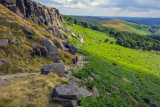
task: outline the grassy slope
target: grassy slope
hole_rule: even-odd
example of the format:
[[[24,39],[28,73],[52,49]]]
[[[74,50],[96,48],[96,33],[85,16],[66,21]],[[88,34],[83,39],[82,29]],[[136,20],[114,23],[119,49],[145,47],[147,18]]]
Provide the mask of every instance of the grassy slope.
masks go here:
[[[1,38],[6,38],[4,39],[12,40],[12,36],[11,36],[10,32],[12,32],[14,37],[15,37],[18,39],[18,43],[16,44],[9,44],[7,48],[1,48],[0,46],[0,53],[1,51],[0,58],[3,58],[6,62],[6,64],[4,66],[7,68],[5,72],[0,72],[0,75],[3,74],[15,73],[20,72],[39,72],[41,67],[45,64],[52,63],[52,62],[42,57],[36,56],[32,58],[29,58],[29,50],[32,50],[33,45],[36,44],[38,45],[36,46],[40,46],[39,42],[37,41],[46,38],[53,40],[55,39],[59,41],[63,41],[49,34],[44,28],[37,25],[31,21],[30,20],[26,20],[18,16],[17,15],[6,8],[4,6],[0,5],[1,10],[0,11],[0,35],[2,35]],[[28,37],[29,35],[24,34],[22,30],[22,28],[26,28],[25,27],[31,28],[33,32],[33,35],[30,35],[34,38],[33,39],[29,39]],[[72,55],[61,50],[60,52],[63,57],[62,59],[64,62],[68,60],[68,59],[71,60],[72,56]],[[12,21],[7,21],[7,20],[11,20]]]
[[[63,82],[63,83],[67,83],[68,82],[66,78],[59,77],[55,74],[49,74],[51,75],[43,76],[45,75],[36,76],[32,76],[24,77],[21,79],[13,82],[5,86],[1,87],[0,88],[0,107],[47,107],[54,87],[59,84]]]
[[[119,29],[121,31],[127,31],[132,32],[143,35],[148,35],[152,34],[148,31],[148,27],[150,27],[146,25],[142,25],[134,23],[123,21],[116,19],[110,19],[112,20],[108,20],[104,21],[102,25],[104,26],[108,26]]]
[[[95,105],[101,107],[105,105],[112,106],[137,106],[135,105],[149,106],[147,102],[147,100],[152,101],[157,101],[160,105],[160,71],[159,73],[160,65],[160,61],[159,63],[160,58],[160,54],[159,52],[155,52],[139,51],[122,47],[118,45],[114,44],[110,44],[110,42],[106,43],[103,42],[106,38],[109,38],[109,40],[115,42],[114,38],[111,38],[106,35],[102,33],[91,30],[90,29],[82,28],[76,25],[70,27],[74,32],[76,28],[77,31],[79,31],[74,33],[85,35],[85,41],[87,45],[82,44],[78,41],[74,40],[70,40],[72,44],[76,44],[79,46],[80,52],[81,52],[87,55],[88,57],[89,62],[86,67],[85,67],[75,75],[83,80],[83,84],[86,84],[91,90],[91,87],[96,86],[98,89],[100,93],[100,97],[96,98],[91,98],[86,100],[82,100],[82,105],[85,106],[90,106],[94,107]],[[93,82],[89,81],[88,76],[89,75],[93,75],[91,72],[99,73],[100,77],[95,77],[94,75],[95,81]],[[123,81],[126,79],[130,81],[130,83]],[[116,85],[118,86],[111,85],[114,83],[118,84]],[[97,43],[93,42],[93,40],[97,41]],[[99,40],[103,41],[100,44],[99,41]]]

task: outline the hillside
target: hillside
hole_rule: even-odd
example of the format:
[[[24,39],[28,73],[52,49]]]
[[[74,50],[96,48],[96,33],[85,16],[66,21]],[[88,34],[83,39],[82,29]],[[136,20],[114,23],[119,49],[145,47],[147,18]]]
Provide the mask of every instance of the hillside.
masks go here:
[[[154,34],[159,35],[158,29],[159,31],[159,29],[146,25],[142,24],[144,25],[134,23],[132,22],[123,21],[118,19],[107,18],[95,17],[89,17],[85,16],[87,17],[83,16],[85,17],[81,16],[73,16],[81,20],[84,20],[94,24],[98,24],[103,26],[112,27],[117,29],[121,31],[126,31],[136,33],[142,35],[149,35]]]
[[[0,50],[0,83],[5,80],[5,84],[0,84],[0,107],[55,107],[74,107],[78,106],[87,107],[101,107],[105,106],[110,107],[117,107],[121,106],[128,107],[135,107],[139,106],[146,107],[154,107],[160,105],[160,41],[146,36],[142,36],[135,33],[126,32],[122,32],[112,28],[93,24],[83,21],[81,21],[69,16],[62,16],[56,8],[50,8],[40,4],[27,0],[0,0]],[[139,25],[127,22],[123,22],[118,20],[114,20],[111,24],[130,30],[130,27],[125,28],[126,25],[137,28],[135,31],[139,30]],[[77,64],[72,64],[72,58],[78,55],[78,60]],[[28,75],[25,76],[18,76],[19,73]],[[9,80],[3,77],[13,77]],[[141,28],[139,33],[142,33]]]
[[[83,80],[82,85],[87,85],[90,90],[93,87],[97,87],[100,93],[100,97],[94,98],[89,98],[86,100],[82,100],[81,104],[84,106],[88,105],[93,107],[97,106],[100,107],[104,105],[109,106],[149,106],[149,101],[157,101],[159,104],[160,98],[159,92],[160,86],[160,79],[159,64],[160,56],[159,58],[160,52],[150,52],[130,49],[119,46],[115,44],[110,42],[115,42],[115,39],[107,35],[93,30],[80,27],[80,26],[75,25],[70,27],[73,31],[77,31],[74,33],[78,33],[82,35],[86,35],[84,39],[87,45],[85,45],[77,41],[70,39],[71,43],[75,44],[75,45],[79,46],[80,52],[86,55],[89,62],[82,70],[75,74],[75,76]],[[109,42],[103,42],[108,38]],[[92,80],[90,76],[95,79]]]

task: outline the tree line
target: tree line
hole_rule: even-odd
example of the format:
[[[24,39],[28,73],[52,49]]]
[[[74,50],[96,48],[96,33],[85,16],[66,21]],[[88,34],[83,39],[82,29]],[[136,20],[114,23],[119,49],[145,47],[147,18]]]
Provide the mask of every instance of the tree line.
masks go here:
[[[79,25],[83,27],[92,29],[98,31],[109,34],[110,36],[115,38],[117,40],[116,44],[126,47],[136,49],[141,49],[149,51],[151,50],[160,51],[160,36],[151,36],[143,35],[143,36],[138,34],[124,31],[119,31],[113,28],[99,25],[88,23],[87,21],[79,20],[73,17],[69,16],[63,15],[63,19],[67,22],[67,24],[71,25],[74,24]]]

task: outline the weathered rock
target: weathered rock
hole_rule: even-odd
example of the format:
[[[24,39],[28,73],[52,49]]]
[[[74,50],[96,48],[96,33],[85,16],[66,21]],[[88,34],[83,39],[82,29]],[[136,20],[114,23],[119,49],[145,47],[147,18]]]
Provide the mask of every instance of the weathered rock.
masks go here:
[[[94,95],[94,96],[99,97],[99,93],[96,87],[94,87],[93,86],[92,91]]]
[[[6,63],[4,59],[1,58],[0,61],[0,67],[4,64]]]
[[[29,28],[23,28],[23,32],[28,35],[32,35],[33,34],[31,29]]]
[[[72,45],[69,49],[69,52],[74,55],[78,50],[76,47],[77,46]]]
[[[66,99],[54,97],[55,98],[51,98],[53,99],[49,102],[54,104],[54,103],[58,104],[57,103],[63,106],[64,107],[75,107],[77,105],[77,101],[73,100]]]
[[[78,38],[80,42],[84,43],[84,35],[78,35]]]
[[[53,8],[50,9],[45,6],[35,2],[33,2],[30,0],[0,0],[0,4],[1,3],[6,7],[17,14],[18,15],[24,18],[28,18],[31,19],[33,18],[33,21],[37,24],[41,24],[52,25],[59,28],[63,28],[61,24],[62,20],[62,17],[57,9]],[[34,19],[33,17],[31,16],[34,16]]]
[[[68,42],[63,42],[63,45],[67,48],[71,48],[71,44]]]
[[[93,82],[94,80],[94,78],[90,76],[89,77],[88,76],[89,80]]]
[[[63,64],[59,63],[51,63],[53,64],[48,64],[43,66],[41,69],[41,74],[47,75],[49,73],[55,73],[59,76],[61,76],[59,77],[65,76],[65,69],[64,71],[65,68]]]
[[[64,75],[69,81],[72,76],[72,72],[70,71],[66,71],[65,70]]]
[[[17,40],[13,35],[12,37],[12,41],[11,39],[10,43],[15,44],[18,42],[18,38]]]
[[[83,97],[85,98],[88,97],[92,97],[93,96],[92,93],[91,93],[86,90],[82,88],[80,88],[76,85],[68,84],[70,85],[63,84],[61,85],[59,85],[54,88],[53,93],[53,97],[56,97],[66,99],[73,100],[77,100],[77,101]]]
[[[41,45],[46,47],[47,51],[48,51],[46,57],[50,60],[54,61],[55,62],[59,62],[60,58],[61,60],[59,52],[57,48],[50,39],[46,39],[41,41],[40,40]]]
[[[35,48],[35,54],[39,56],[42,56],[41,51],[38,47],[36,50]]]
[[[151,107],[159,107],[157,103],[157,102],[152,101],[151,104],[150,102]]]
[[[5,47],[5,49],[8,45],[8,40],[6,39],[0,39],[0,47]]]
[[[6,71],[6,67],[3,67],[3,65],[7,63],[6,62],[5,60],[1,58],[0,61],[0,70],[1,72],[5,72]]]
[[[46,56],[48,52],[46,47],[45,46],[41,46],[43,47],[40,47],[41,54],[42,56]]]
[[[64,46],[62,42],[57,42],[56,45],[56,47],[61,49],[65,51],[68,51],[68,49]]]

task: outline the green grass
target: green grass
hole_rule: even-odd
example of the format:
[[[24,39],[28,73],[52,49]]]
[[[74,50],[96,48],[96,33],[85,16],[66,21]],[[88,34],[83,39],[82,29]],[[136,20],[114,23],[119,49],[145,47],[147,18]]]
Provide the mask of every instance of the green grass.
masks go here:
[[[83,82],[81,85],[87,85],[90,90],[95,85],[100,93],[100,97],[94,98],[89,98],[86,100],[82,99],[81,104],[83,106],[88,106],[92,107],[99,106],[97,107],[110,106],[118,106],[116,107],[123,106],[150,106],[148,101],[155,101],[160,104],[160,62],[159,63],[160,57],[160,53],[153,51],[151,52],[131,49],[125,48],[115,44],[115,39],[110,37],[107,35],[93,30],[80,27],[76,25],[70,27],[72,31],[77,30],[76,34],[85,35],[85,40],[86,44],[81,44],[78,40],[74,39],[70,39],[70,43],[77,45],[79,48],[79,52],[80,52],[88,56],[88,60],[89,62],[83,69],[78,72],[75,76],[81,78]],[[89,81],[88,77],[89,75],[93,76],[96,80],[93,82]],[[101,76],[95,77],[91,72],[97,73]],[[128,80],[132,83],[127,83],[122,79],[124,78]],[[110,42],[104,43],[104,42],[108,38]],[[112,85],[115,82],[117,86]],[[133,97],[136,101],[136,102],[132,99]],[[112,40],[113,44],[110,44]],[[97,41],[95,42],[92,41]]]
[[[149,30],[150,26],[144,25],[142,25],[134,23],[124,21],[120,21],[126,24],[127,26],[128,24],[128,26],[131,30],[131,31],[136,33],[138,34],[145,35],[149,35],[153,33],[149,32]]]

